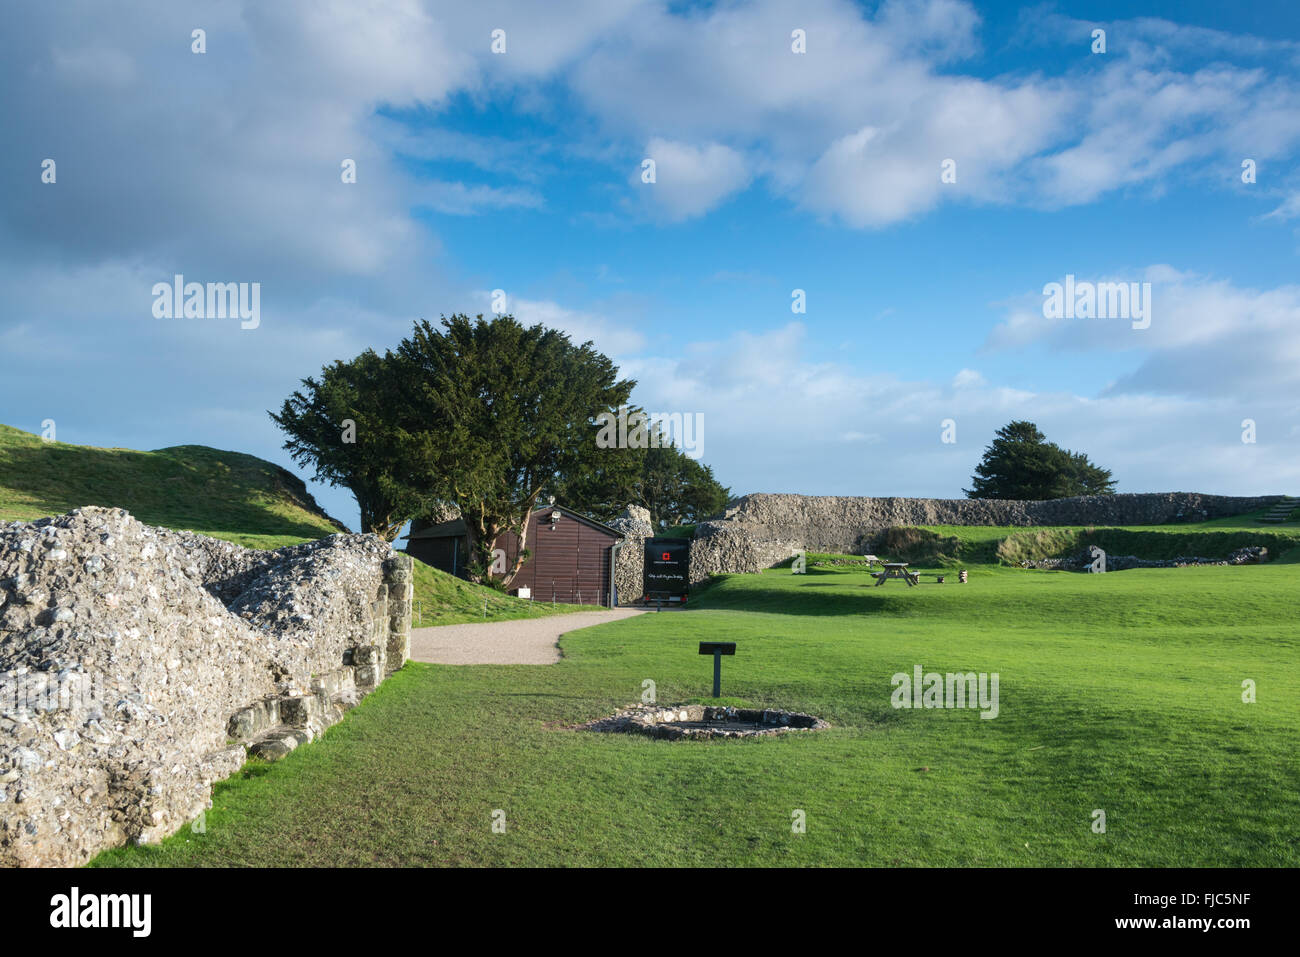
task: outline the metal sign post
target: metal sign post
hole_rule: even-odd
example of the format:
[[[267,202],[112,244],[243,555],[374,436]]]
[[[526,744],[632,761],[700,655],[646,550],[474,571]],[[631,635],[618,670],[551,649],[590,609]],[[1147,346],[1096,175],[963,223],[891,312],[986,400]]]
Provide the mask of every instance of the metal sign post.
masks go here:
[[[703,655],[712,654],[714,659],[713,684],[713,698],[720,698],[721,655],[735,656],[736,642],[699,642],[699,654]]]

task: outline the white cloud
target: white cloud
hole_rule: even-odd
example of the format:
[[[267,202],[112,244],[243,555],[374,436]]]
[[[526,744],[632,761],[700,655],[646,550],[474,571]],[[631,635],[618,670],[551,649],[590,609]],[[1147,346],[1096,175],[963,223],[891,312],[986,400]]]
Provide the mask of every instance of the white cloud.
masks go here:
[[[1280,205],[1266,214],[1263,218],[1270,219],[1288,220],[1300,217],[1300,191],[1292,193],[1285,198]]]
[[[910,54],[923,54],[937,63],[968,57],[978,52],[979,45],[975,35],[981,19],[973,7],[962,0],[886,0],[881,5],[876,18],[878,24],[902,50]]]
[[[632,176],[638,188],[671,219],[679,221],[705,213],[717,206],[730,196],[748,185],[750,178],[744,159],[739,153],[722,144],[710,143],[698,147],[655,137],[646,145],[646,157],[655,161],[655,183],[642,183],[640,167]]]
[[[80,86],[109,87],[121,89],[131,86],[137,78],[137,71],[133,59],[121,50],[98,45],[90,45],[71,50],[55,45],[50,49],[50,60],[55,72],[61,81]]]
[[[1259,159],[1288,155],[1300,142],[1300,88],[1293,77],[1252,62],[1256,55],[1280,49],[1274,44],[1150,20],[1112,25],[1112,36],[1140,36],[1141,44],[1114,43],[1104,61],[1078,56],[1057,76],[1011,74],[989,78],[940,71],[940,67],[979,50],[979,16],[970,4],[954,0],[885,3],[872,18],[847,0],[810,0],[795,12],[778,0],[675,13],[651,6],[613,26],[609,37],[573,66],[571,86],[612,134],[635,138],[649,134],[701,149],[723,142],[745,155],[750,169],[800,206],[858,227],[877,227],[924,213],[945,200],[1052,207],[1093,201],[1106,193],[1141,185],[1158,191],[1175,172],[1226,182],[1208,169],[1235,169],[1247,147]],[[1185,52],[1213,39],[1218,62],[1180,72],[1155,54],[1163,43]],[[808,53],[792,54],[788,37],[793,26],[807,31]],[[940,163],[949,157],[957,162],[957,183],[940,183]],[[1086,51],[1086,24],[1059,20],[1056,29],[1072,28]]]
[[[454,307],[472,294],[437,275],[438,242],[411,213],[422,206],[454,214],[545,205],[545,175],[527,138],[401,135],[406,112],[427,122],[450,102],[510,102],[522,112],[565,123],[589,161],[623,165],[646,144],[659,163],[652,199],[667,219],[686,219],[715,209],[755,181],[812,213],[871,228],[918,216],[947,201],[1063,205],[1196,175],[1231,181],[1244,154],[1261,161],[1290,157],[1300,139],[1300,96],[1294,75],[1252,57],[1294,55],[1296,46],[1149,21],[1127,21],[1105,62],[1080,56],[1054,74],[961,75],[961,60],[981,50],[980,16],[961,0],[885,1],[872,16],[850,0],[699,5],[582,0],[556,5],[391,0],[223,4],[205,8],[208,54],[190,54],[191,11],[166,1],[111,8],[92,1],[14,7],[0,36],[0,124],[11,142],[41,147],[0,151],[0,176],[10,188],[0,209],[0,360],[9,394],[29,409],[49,403],[62,421],[175,422],[174,442],[188,440],[187,423],[213,409],[244,408],[249,429],[292,383],[327,360],[401,338],[420,305]],[[557,326],[619,358],[651,408],[708,411],[710,458],[737,484],[763,474],[775,489],[954,495],[993,429],[1015,417],[1033,417],[1054,438],[1114,467],[1128,489],[1183,485],[1177,467],[1194,459],[1207,491],[1259,491],[1257,475],[1296,480],[1295,458],[1266,437],[1295,434],[1300,288],[1255,289],[1154,267],[1135,276],[1157,286],[1152,327],[1043,319],[1037,289],[1011,304],[989,347],[1131,352],[1136,365],[1100,396],[1028,392],[961,370],[951,381],[909,381],[804,358],[808,332],[800,323],[690,344],[665,356],[635,322],[560,305],[545,293],[511,304],[521,320]],[[148,319],[149,286],[179,270],[195,280],[262,280],[264,325],[252,334]],[[527,185],[426,180],[404,160],[462,161]],[[98,370],[102,398],[49,390],[51,374]],[[275,435],[264,429],[204,439],[274,449]],[[125,385],[144,380],[173,400],[146,411]],[[1246,414],[1260,422],[1261,446],[1240,448],[1235,426]],[[31,157],[58,158],[58,188],[40,186]],[[959,445],[941,445],[938,422],[957,418]],[[788,37],[795,26],[808,31],[808,53],[792,54]],[[507,29],[509,53],[490,54],[490,31]],[[958,183],[940,184],[939,163],[956,159]],[[343,158],[357,160],[357,184],[338,181]],[[1300,215],[1294,196],[1268,214],[1278,220]],[[1187,54],[1214,61],[1189,69]]]
[[[1300,465],[1289,437],[1300,406],[1282,394],[1245,402],[1205,392],[1186,395],[1117,394],[1089,397],[1065,391],[1032,391],[971,379],[946,387],[931,381],[863,372],[837,363],[813,362],[805,358],[806,330],[797,323],[753,333],[739,333],[720,341],[690,343],[676,355],[647,355],[625,361],[622,369],[639,382],[634,399],[650,408],[703,412],[708,425],[707,461],[734,492],[798,490],[803,493],[961,497],[984,448],[997,428],[1016,418],[1034,420],[1053,442],[1082,451],[1116,474],[1121,491],[1197,491],[1225,494],[1266,494],[1300,486]],[[1247,415],[1259,423],[1261,440],[1255,445],[1242,444],[1240,422]],[[943,420],[955,419],[957,443],[943,443]],[[1188,462],[1195,462],[1194,479],[1188,480]]]
[[[469,215],[490,209],[524,208],[537,209],[543,205],[542,197],[532,190],[515,188],[501,188],[482,185],[468,185],[462,182],[429,181],[419,184],[413,191],[412,204],[424,206],[449,215]]]
[[[1252,400],[1295,393],[1300,381],[1300,285],[1284,285],[1269,289],[1241,288],[1229,281],[1176,270],[1168,265],[1156,265],[1127,274],[1076,278],[1081,281],[1151,282],[1150,328],[1134,329],[1130,320],[1073,319],[1049,320],[1042,318],[1042,296],[1028,293],[1011,301],[1004,321],[991,332],[985,346],[999,351],[1041,343],[1061,352],[1134,352],[1141,357],[1136,368],[1110,385],[1110,394],[1146,392],[1193,396],[1236,396]],[[1058,275],[1044,281],[1062,281]]]
[[[647,340],[637,324],[615,320],[599,314],[569,309],[553,301],[541,301],[515,298],[507,301],[507,310],[525,325],[539,324],[566,332],[575,343],[592,341],[598,350],[614,358],[634,353],[644,348]],[[487,292],[479,294],[485,302],[490,298]]]

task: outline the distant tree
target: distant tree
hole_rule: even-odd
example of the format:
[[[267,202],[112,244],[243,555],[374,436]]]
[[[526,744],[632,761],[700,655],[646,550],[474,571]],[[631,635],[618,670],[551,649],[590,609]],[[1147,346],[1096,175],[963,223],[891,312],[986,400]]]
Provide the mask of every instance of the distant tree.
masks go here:
[[[500,535],[508,530],[521,537],[542,491],[600,466],[607,450],[597,447],[594,421],[598,413],[624,405],[635,382],[619,379],[616,365],[589,342],[576,346],[564,333],[538,325],[525,327],[510,315],[485,319],[456,315],[441,320],[441,329],[422,319],[397,349],[403,431],[411,436],[398,470],[401,483],[413,486],[413,493],[456,504],[467,526],[471,578],[506,588],[528,556],[522,551],[505,575],[495,579],[490,573],[492,548]]]
[[[1116,483],[1110,470],[1101,468],[1090,461],[1083,452],[1068,452],[1069,464],[1064,474],[1066,487],[1064,493],[1055,497],[1067,497],[1075,495],[1095,495],[1114,494]]]
[[[279,413],[267,413],[289,437],[283,446],[297,463],[314,467],[314,480],[348,488],[357,499],[363,530],[393,541],[409,517],[427,506],[426,498],[414,484],[400,482],[392,464],[410,458],[411,437],[401,429],[393,411],[401,402],[393,375],[393,359],[368,350],[349,362],[337,361],[323,368],[319,377],[302,379],[302,387],[285,401]]]
[[[1084,453],[1068,451],[1048,441],[1033,422],[1017,420],[999,429],[993,442],[985,451],[972,479],[972,488],[963,491],[970,498],[1016,500],[1042,500],[1082,495],[1113,494],[1115,484],[1110,471],[1091,463]]]

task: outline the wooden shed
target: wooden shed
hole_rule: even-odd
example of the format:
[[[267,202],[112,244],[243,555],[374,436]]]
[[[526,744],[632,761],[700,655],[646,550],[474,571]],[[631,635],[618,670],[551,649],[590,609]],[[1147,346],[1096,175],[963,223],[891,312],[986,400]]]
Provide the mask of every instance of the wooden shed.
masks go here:
[[[615,606],[618,600],[613,588],[613,566],[617,550],[622,544],[622,535],[614,529],[562,506],[550,505],[531,512],[526,526],[524,546],[531,554],[509,587],[513,593],[524,587],[535,600]],[[422,562],[464,579],[468,550],[465,524],[461,518],[436,525],[419,528],[415,523],[406,539],[406,551]],[[521,547],[516,535],[508,532],[498,536],[495,546],[505,552],[506,568],[512,567]]]

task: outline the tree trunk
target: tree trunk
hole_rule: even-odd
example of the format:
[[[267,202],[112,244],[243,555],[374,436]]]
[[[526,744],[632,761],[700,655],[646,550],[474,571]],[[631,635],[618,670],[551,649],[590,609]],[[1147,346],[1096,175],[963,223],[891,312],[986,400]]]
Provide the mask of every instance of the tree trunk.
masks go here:
[[[517,575],[528,557],[525,553],[526,541],[525,537],[529,518],[536,507],[536,501],[541,492],[540,485],[529,497],[524,506],[518,525],[510,528],[515,532],[519,545],[513,569],[509,570],[503,581],[503,587],[507,588]]]

